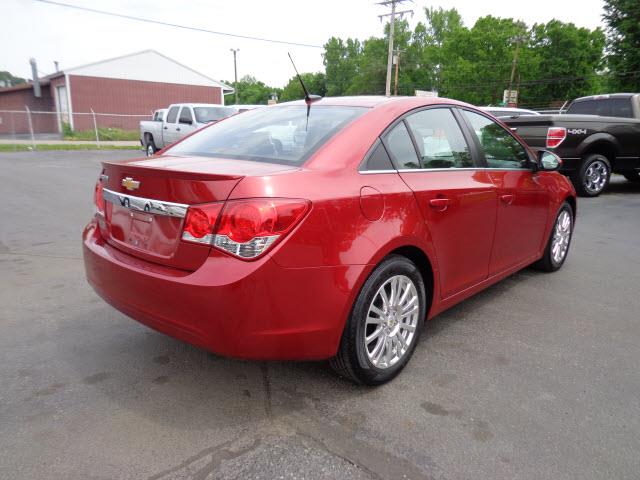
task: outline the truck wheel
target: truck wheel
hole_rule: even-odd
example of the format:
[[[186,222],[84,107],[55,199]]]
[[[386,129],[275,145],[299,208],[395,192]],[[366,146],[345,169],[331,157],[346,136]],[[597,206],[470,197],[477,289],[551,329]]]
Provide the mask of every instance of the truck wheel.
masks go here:
[[[581,167],[572,179],[577,192],[580,196],[587,197],[595,197],[601,194],[604,189],[608,186],[611,174],[611,166],[608,159],[604,156],[600,154],[592,154],[583,158],[583,162]]]
[[[157,150],[153,138],[149,135],[148,134],[145,138],[145,144],[146,156],[150,156],[154,155]]]
[[[622,175],[630,182],[635,183],[640,183],[640,172],[629,172]]]

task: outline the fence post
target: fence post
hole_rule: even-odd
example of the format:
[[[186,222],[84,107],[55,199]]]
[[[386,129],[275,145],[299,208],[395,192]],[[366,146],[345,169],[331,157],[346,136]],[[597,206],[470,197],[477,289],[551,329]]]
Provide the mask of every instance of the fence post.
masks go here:
[[[97,126],[96,117],[95,113],[91,107],[91,113],[93,118],[94,128],[95,131],[97,148],[100,149],[100,143],[99,134]]]
[[[16,150],[17,152],[18,146],[16,142],[15,129],[14,113],[12,110],[10,114],[11,121],[11,125],[12,139],[14,143],[14,150]]]
[[[35,152],[36,148],[35,140],[32,121],[31,112],[29,108],[25,104],[26,113],[27,111],[28,124],[30,132],[32,145],[32,148]]]

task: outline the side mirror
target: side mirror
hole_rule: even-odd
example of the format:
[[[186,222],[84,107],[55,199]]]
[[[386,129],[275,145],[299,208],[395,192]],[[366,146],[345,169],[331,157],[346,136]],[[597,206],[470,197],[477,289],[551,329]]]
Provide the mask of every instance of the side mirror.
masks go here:
[[[192,125],[193,121],[192,120],[187,118],[182,117],[179,119],[179,123],[182,124]]]
[[[544,150],[540,150],[538,153],[538,161],[539,169],[545,171],[558,171],[562,165],[562,161],[560,157],[554,153],[549,151]]]

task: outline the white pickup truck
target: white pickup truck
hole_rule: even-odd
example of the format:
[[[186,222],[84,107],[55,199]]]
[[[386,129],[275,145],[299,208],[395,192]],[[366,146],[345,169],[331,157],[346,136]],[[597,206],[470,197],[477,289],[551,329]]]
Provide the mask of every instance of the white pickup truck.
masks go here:
[[[183,137],[206,125],[220,120],[238,112],[237,108],[211,104],[184,103],[170,105],[168,109],[162,109],[154,112],[153,121],[140,121],[140,142],[147,155],[151,156],[157,151],[179,140]]]

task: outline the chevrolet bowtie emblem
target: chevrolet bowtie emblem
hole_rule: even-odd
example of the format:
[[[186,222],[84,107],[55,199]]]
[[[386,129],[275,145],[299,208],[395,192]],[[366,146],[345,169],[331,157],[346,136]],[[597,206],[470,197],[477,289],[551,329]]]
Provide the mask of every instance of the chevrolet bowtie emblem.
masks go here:
[[[132,180],[134,179],[130,177],[127,177],[123,179],[121,183],[123,187],[130,191],[138,189],[140,185],[139,181]]]

